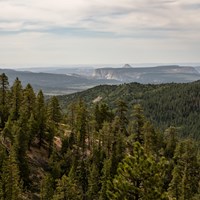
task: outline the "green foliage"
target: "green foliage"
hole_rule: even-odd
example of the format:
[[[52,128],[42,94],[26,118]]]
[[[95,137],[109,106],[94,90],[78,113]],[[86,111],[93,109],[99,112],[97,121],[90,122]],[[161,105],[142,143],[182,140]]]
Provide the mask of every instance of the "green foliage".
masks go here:
[[[55,182],[51,175],[52,174],[46,174],[41,183],[40,190],[40,200],[52,200],[54,193],[54,187],[55,183],[53,182]]]
[[[8,87],[9,85],[8,78],[4,73],[0,75],[0,127],[4,127],[6,121],[8,116],[8,104],[9,106],[8,99]]]
[[[25,198],[23,198],[22,189],[22,185],[20,179],[20,172],[17,163],[16,157],[13,150],[12,150],[8,156],[4,161],[3,163],[1,175],[0,190],[0,199],[5,200],[21,200]]]
[[[106,104],[96,104],[95,107],[94,114],[94,118],[96,123],[96,127],[95,127],[98,132],[101,128],[102,130],[103,123],[106,122],[111,122],[113,118],[113,114],[109,109],[108,105]]]
[[[99,169],[97,165],[93,163],[90,169],[88,180],[88,185],[87,198],[90,199],[97,200],[99,199],[98,194],[100,187],[99,181],[100,179],[99,171],[98,171]]]
[[[144,143],[144,136],[143,127],[145,123],[145,119],[142,107],[140,106],[142,105],[137,104],[135,106],[134,104],[133,111],[132,115],[133,119],[133,120],[130,124],[130,130],[129,130],[133,135],[134,133],[134,141],[137,141],[142,144]]]
[[[28,146],[29,150],[31,145],[31,144],[34,140],[37,134],[38,128],[38,126],[37,121],[36,121],[34,116],[33,113],[32,113],[27,123],[27,132]]]
[[[19,119],[20,115],[20,107],[22,106],[23,96],[23,92],[21,82],[17,77],[12,87],[11,88],[11,110],[10,108],[11,116],[12,120],[15,120]]]
[[[124,160],[120,163],[117,170],[117,174],[114,178],[112,182],[110,180],[108,183],[109,189],[108,187],[107,194],[109,199],[128,199],[137,200],[142,199],[151,200],[149,199],[156,200],[167,199],[166,195],[162,188],[163,178],[165,166],[166,161],[162,159],[158,162],[151,156],[146,155],[143,148],[140,143],[136,142],[134,145],[133,155],[126,156]]]
[[[108,186],[107,182],[111,180],[111,161],[112,160],[108,159],[104,161],[103,169],[102,170],[101,185],[101,189],[99,193],[99,199],[102,200],[108,200],[108,198],[106,194],[107,189],[108,191]]]
[[[132,104],[141,104],[143,109],[144,109],[144,113],[148,120],[152,122],[155,127],[164,130],[168,128],[169,126],[180,127],[182,136],[191,136],[195,139],[199,139],[200,135],[199,133],[200,127],[199,119],[200,101],[200,83],[198,80],[197,82],[180,84],[176,83],[162,84],[155,85],[147,84],[147,85],[136,83],[123,84],[118,86],[112,86],[108,85],[98,86],[94,88],[78,93],[65,96],[59,96],[58,98],[63,108],[71,103],[76,101],[78,98],[82,98],[89,106],[93,105],[93,100],[97,98],[97,97],[101,97],[103,99],[99,103],[105,103],[113,109],[116,109],[116,100],[120,99],[125,102],[128,106],[128,110],[131,111]]]
[[[53,197],[53,200],[77,200],[82,199],[81,196],[81,191],[78,186],[75,180],[71,179],[71,177],[67,177],[66,175],[63,175],[61,179],[59,180],[58,181],[55,193]]]
[[[196,195],[197,195],[199,191],[200,169],[200,164],[197,159],[198,159],[197,149],[191,140],[185,140],[187,141],[180,142],[177,146],[174,157],[175,162],[175,166],[172,173],[172,178],[171,182],[169,186],[169,191],[172,197],[174,197],[177,199],[182,199],[187,200],[191,199]]]
[[[24,114],[24,117],[25,115],[27,119],[29,119],[31,115],[31,113],[34,113],[35,109],[35,103],[36,97],[32,87],[29,83],[23,91],[23,99],[21,108],[20,112]]]
[[[173,158],[176,147],[176,145],[178,141],[178,135],[177,131],[178,132],[177,128],[173,127],[169,127],[169,128],[165,130],[164,135],[164,140],[166,145],[165,148],[165,156],[168,158]]]
[[[50,100],[49,104],[48,105],[47,111],[48,115],[48,119],[56,123],[60,122],[61,118],[61,112],[58,100],[54,95]]]
[[[26,150],[27,152],[28,146],[28,135],[26,134],[27,128],[26,123],[23,118],[22,116],[18,122],[16,122],[15,130],[15,138],[13,146],[16,156],[16,157],[18,164],[20,172],[20,176],[22,179],[25,187],[29,185],[29,168],[28,164]]]
[[[135,83],[116,86],[100,86],[78,94],[74,94],[68,98],[72,103],[64,117],[57,97],[52,97],[46,102],[41,90],[36,96],[30,83],[23,89],[20,80],[16,79],[13,85],[9,90],[6,74],[0,76],[0,182],[0,200],[35,199],[53,200],[61,199],[106,200],[111,199],[152,200],[163,199],[198,200],[200,192],[200,171],[199,134],[199,82],[184,84],[143,85]],[[84,99],[72,99],[80,95]],[[184,140],[187,135],[191,135],[191,139]],[[103,99],[97,102],[96,98]],[[197,139],[195,143],[192,138]]]
[[[46,117],[47,119],[46,115],[47,115],[46,111],[46,107],[45,105],[43,92],[40,90],[36,98],[36,121],[38,128],[37,135],[39,139],[39,146],[41,147],[43,139],[45,138],[46,124]]]
[[[80,99],[77,104],[76,107],[76,112],[74,126],[75,133],[78,135],[78,142],[81,148],[84,153],[86,144],[85,142],[87,134],[87,130],[88,116],[87,108],[84,102]]]

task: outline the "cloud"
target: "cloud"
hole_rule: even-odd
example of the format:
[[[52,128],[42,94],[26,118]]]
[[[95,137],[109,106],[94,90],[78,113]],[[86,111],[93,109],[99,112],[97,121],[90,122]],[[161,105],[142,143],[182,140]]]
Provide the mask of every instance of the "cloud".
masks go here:
[[[75,29],[82,31],[106,32],[111,33],[115,36],[133,36],[145,31],[154,35],[154,31],[166,31],[166,35],[170,36],[169,32],[180,32],[183,36],[183,32],[188,30],[195,31],[200,31],[200,18],[199,5],[197,0],[190,0],[190,4],[185,0],[72,0],[74,1],[68,0],[18,0],[13,1],[3,0],[0,3],[0,32],[7,31],[13,32],[20,31],[50,31],[57,32],[54,30],[69,29]]]
[[[199,0],[98,0],[0,0],[0,49],[1,53],[0,58],[0,63],[20,64],[27,63],[42,64],[71,63],[75,64],[80,63],[116,63],[139,62],[171,62],[179,60],[183,62],[195,61],[199,61],[200,41],[200,23]]]

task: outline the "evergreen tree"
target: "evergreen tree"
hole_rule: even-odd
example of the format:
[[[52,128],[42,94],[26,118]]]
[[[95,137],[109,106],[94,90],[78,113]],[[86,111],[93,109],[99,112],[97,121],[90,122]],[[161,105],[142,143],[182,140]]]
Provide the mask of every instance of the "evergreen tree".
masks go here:
[[[158,134],[155,130],[152,124],[149,123],[151,122],[146,122],[143,127],[144,137],[144,148],[146,153],[149,154],[149,153],[155,155],[155,157],[158,153],[161,147],[162,144],[162,140],[161,142]]]
[[[69,177],[68,177],[65,175],[64,174],[60,180],[58,180],[58,181],[55,193],[53,197],[53,200],[77,200],[82,199],[81,196],[81,192],[75,181]]]
[[[114,137],[113,136],[111,124],[107,122],[104,122],[103,126],[99,133],[101,137],[102,148],[105,153],[107,157],[110,157],[112,152],[112,145]]]
[[[130,126],[129,134],[133,136],[134,137],[134,141],[138,141],[140,144],[144,144],[144,125],[146,120],[145,119],[143,110],[141,106],[142,105],[137,104],[135,106],[134,104],[132,116],[133,117],[133,121],[131,121],[129,126]]]
[[[47,111],[48,115],[48,119],[52,121],[57,124],[58,123],[61,121],[61,111],[59,103],[57,97],[53,96],[50,100],[49,104],[48,105]]]
[[[38,93],[36,100],[36,119],[38,130],[37,134],[39,139],[39,146],[41,147],[43,139],[45,138],[46,124],[46,109],[45,105],[43,92],[40,90]]]
[[[22,104],[23,97],[23,93],[21,81],[17,78],[16,78],[15,82],[14,82],[12,87],[11,88],[11,109],[10,111],[12,120],[16,120],[19,119],[20,115],[20,108]]]
[[[16,157],[13,150],[11,150],[10,154],[4,161],[1,174],[1,182],[0,187],[1,185],[0,199],[5,200],[20,200],[24,199],[24,196],[22,192],[22,185],[20,179],[19,171],[16,159]]]
[[[29,178],[29,167],[27,159],[27,155],[26,152],[28,148],[28,140],[27,129],[27,125],[26,116],[22,115],[21,115],[19,120],[16,122],[14,128],[13,126],[13,130],[15,133],[13,148],[14,149],[20,172],[20,177],[22,178],[24,186],[29,186],[30,181]]]
[[[124,158],[125,148],[125,143],[123,131],[125,130],[121,129],[120,121],[121,121],[119,117],[117,116],[116,116],[112,123],[112,128],[111,130],[113,135],[112,142],[112,146],[111,163],[111,176],[113,177],[115,175],[119,161],[120,163],[123,158]]]
[[[164,169],[165,161],[161,160],[161,161],[157,163],[152,156],[147,156],[144,152],[143,148],[138,141],[134,145],[134,150],[133,155],[126,156],[124,160],[119,165],[117,170],[117,174],[111,183],[109,180],[108,185],[109,187],[107,191],[108,199],[118,199],[123,200],[121,199],[140,200],[138,199],[147,200],[156,200],[167,199],[166,195],[163,191],[162,187],[162,183],[163,179],[162,178],[164,174]]]
[[[82,152],[85,152],[86,144],[87,131],[88,117],[87,109],[85,103],[80,99],[76,106],[76,110],[75,123],[75,131],[78,136],[78,145],[82,148]]]
[[[29,83],[24,90],[23,95],[23,100],[22,102],[23,106],[21,106],[20,113],[24,113],[24,116],[26,116],[27,120],[30,118],[32,112],[33,114],[35,111],[35,103],[36,97],[33,89],[31,85]]]
[[[36,136],[37,135],[38,127],[37,121],[36,121],[34,116],[33,113],[32,113],[27,123],[27,130],[28,148],[30,149],[31,144]]]
[[[82,194],[83,192],[82,198],[83,200],[87,200],[86,195],[86,194],[88,187],[88,171],[87,160],[82,160],[84,159],[80,160],[78,165],[77,168],[77,172],[78,182],[81,188]]]
[[[197,195],[199,191],[200,169],[200,165],[197,158],[197,149],[192,140],[187,140],[179,143],[176,148],[174,157],[175,163],[176,164],[173,170],[172,174],[172,178],[171,182],[169,186],[169,192],[171,196],[176,198],[177,199],[181,199],[188,200],[192,199],[195,195]]]
[[[178,131],[176,127],[171,127],[173,126],[169,127],[168,130],[167,128],[164,134],[164,140],[166,145],[165,148],[165,156],[168,158],[173,158],[176,147],[176,145],[178,141]]]
[[[98,130],[102,129],[103,123],[106,122],[111,122],[113,118],[113,114],[109,109],[108,105],[104,103],[100,104],[96,104],[94,112],[94,118],[96,122],[96,131],[100,131]]]
[[[48,156],[50,157],[51,154],[53,150],[53,146],[54,138],[56,132],[56,128],[55,124],[51,121],[47,121],[47,126],[46,130],[47,128],[46,135],[46,139],[48,143],[48,152],[49,150]]]
[[[8,112],[8,97],[7,99],[8,95],[9,86],[8,77],[4,74],[6,73],[4,73],[0,75],[0,127],[4,127],[6,120],[7,122]]]
[[[13,123],[11,119],[11,117],[9,117],[2,132],[4,139],[10,138],[9,139],[12,144],[13,144],[14,140],[13,129]]]
[[[100,188],[99,185],[100,187],[99,181],[100,179],[99,170],[98,166],[94,163],[93,163],[90,169],[90,171],[88,179],[88,184],[87,199],[98,200],[99,198],[98,193]]]
[[[107,182],[111,180],[111,175],[110,177],[111,173],[110,171],[111,169],[111,161],[110,159],[106,159],[104,162],[104,165],[102,170],[101,185],[101,189],[99,193],[99,199],[102,200],[108,200],[108,198],[106,194],[107,189],[108,191],[108,186]]]
[[[70,126],[71,132],[73,133],[75,129],[75,115],[76,109],[76,105],[74,102],[72,103],[68,106],[68,111],[67,115],[68,119],[68,123]]]
[[[122,134],[126,135],[128,134],[126,128],[127,128],[128,120],[126,114],[127,116],[127,110],[128,108],[125,102],[121,100],[117,101],[117,108],[116,115],[117,115],[119,119],[119,123],[120,131]]]
[[[54,183],[55,185],[54,181],[55,182],[51,175],[52,174],[46,174],[41,183],[40,190],[40,200],[52,200],[54,193]]]

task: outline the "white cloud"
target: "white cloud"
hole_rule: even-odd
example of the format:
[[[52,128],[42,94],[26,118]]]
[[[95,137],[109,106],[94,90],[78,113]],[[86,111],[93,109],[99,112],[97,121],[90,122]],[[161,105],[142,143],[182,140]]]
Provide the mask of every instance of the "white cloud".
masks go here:
[[[56,0],[20,0],[10,1],[4,0],[6,1],[0,1],[0,23],[1,31],[32,30],[46,30],[54,28],[85,28],[91,31],[99,31],[110,32],[120,34],[127,33],[131,34],[139,29],[166,29],[171,30],[176,29],[186,30],[184,29],[199,30],[200,28],[200,13],[198,9],[194,10],[186,10],[187,6],[197,4],[198,0],[190,0],[190,2],[183,0],[114,0]]]
[[[199,58],[198,52],[200,51],[200,11],[199,0],[100,0],[0,0],[0,63],[8,63],[12,64],[17,63],[53,64],[60,63],[100,63],[149,62],[166,62],[171,58],[170,63],[176,60],[185,61],[197,61]],[[74,28],[77,36],[72,36]],[[72,34],[66,33],[72,31]]]

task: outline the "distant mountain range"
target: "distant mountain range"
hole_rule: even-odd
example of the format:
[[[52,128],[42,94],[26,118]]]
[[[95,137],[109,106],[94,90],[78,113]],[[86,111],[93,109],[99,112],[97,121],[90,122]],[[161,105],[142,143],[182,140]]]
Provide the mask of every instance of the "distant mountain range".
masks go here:
[[[0,73],[5,73],[8,77],[11,86],[17,76],[21,81],[23,86],[30,83],[36,91],[42,89],[46,95],[56,95],[67,94],[85,90],[86,89],[91,88],[95,86],[104,84],[113,85],[117,85],[123,83],[137,82],[140,83],[152,83],[156,84],[163,83],[172,83],[170,82],[181,83],[191,82],[193,81],[200,80],[200,67],[186,67],[175,65],[162,66],[152,67],[133,67],[127,63],[124,67],[119,68],[99,68],[95,69],[91,67],[87,67],[65,68],[34,68],[26,70],[0,69]]]
[[[200,68],[189,67],[174,65],[164,66],[150,67],[134,68],[127,64],[124,67],[120,68],[102,68],[96,69],[93,75],[93,77],[97,78],[98,79],[117,80],[126,83],[132,82],[145,83],[162,83],[177,82],[175,83],[190,82],[195,81],[200,79]]]
[[[120,82],[116,80],[112,80],[98,79],[100,80],[90,77],[85,77],[77,74],[71,75],[62,74],[44,73],[35,73],[28,71],[18,71],[10,69],[0,69],[0,74],[4,73],[8,76],[10,85],[12,85],[17,76],[21,81],[24,87],[29,83],[32,85],[35,91],[39,91],[41,88],[45,94],[48,95],[54,95],[67,94],[75,92],[84,90],[98,85],[105,84],[120,84]]]

